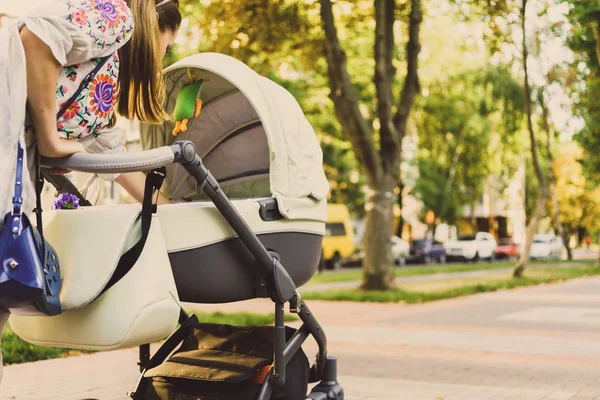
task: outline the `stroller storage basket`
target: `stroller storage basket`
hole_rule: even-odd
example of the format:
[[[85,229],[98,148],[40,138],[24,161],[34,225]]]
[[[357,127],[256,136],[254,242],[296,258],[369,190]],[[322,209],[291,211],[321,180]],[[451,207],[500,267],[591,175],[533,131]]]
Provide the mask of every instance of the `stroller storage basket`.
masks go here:
[[[175,398],[181,400],[209,399],[214,400],[254,400],[259,393],[267,372],[273,361],[273,327],[235,327],[227,325],[205,324],[195,323],[186,327],[187,332],[180,348],[165,362],[145,373],[141,391],[136,395],[136,399],[155,400]],[[274,392],[274,399],[297,400],[304,400],[307,389],[309,370],[309,363],[304,353],[300,350],[294,356],[286,368],[287,379],[285,385]],[[296,330],[286,327],[286,336],[289,340]]]

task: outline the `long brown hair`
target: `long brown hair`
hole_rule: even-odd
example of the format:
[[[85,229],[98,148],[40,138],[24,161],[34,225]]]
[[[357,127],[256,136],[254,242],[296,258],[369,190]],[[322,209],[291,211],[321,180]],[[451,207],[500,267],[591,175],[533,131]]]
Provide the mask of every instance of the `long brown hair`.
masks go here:
[[[131,39],[119,50],[120,63],[118,85],[118,113],[128,119],[149,123],[160,123],[169,117],[164,113],[165,90],[162,74],[162,60],[159,54],[160,43],[159,38],[159,33],[169,30],[175,32],[180,26],[182,17],[178,8],[178,0],[173,0],[157,8],[156,4],[161,0],[126,0],[133,16],[135,25]]]

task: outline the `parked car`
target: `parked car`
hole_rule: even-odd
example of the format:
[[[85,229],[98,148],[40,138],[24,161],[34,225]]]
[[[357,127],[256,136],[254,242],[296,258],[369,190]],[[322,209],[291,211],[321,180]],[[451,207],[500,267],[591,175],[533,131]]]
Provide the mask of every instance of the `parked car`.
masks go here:
[[[391,236],[391,245],[392,259],[396,265],[405,265],[409,254],[410,245],[400,238],[396,236]],[[364,247],[361,245],[356,248],[353,254],[344,261],[344,266],[361,266],[363,262],[365,255]]]
[[[352,255],[355,251],[354,240],[354,231],[350,221],[350,215],[346,205],[340,204],[328,204],[327,209],[327,215],[326,230],[322,245],[322,256],[320,268],[335,269],[340,269],[344,260]]]
[[[552,234],[538,234],[534,236],[530,251],[530,255],[531,259],[554,259],[561,260],[564,250],[564,246],[561,240]]]
[[[518,258],[519,254],[519,247],[512,238],[500,238],[498,242],[495,252],[495,259],[514,259]]]
[[[396,236],[392,236],[391,240],[392,244],[392,256],[395,263],[396,264],[401,266],[406,264],[406,261],[410,254],[410,248],[409,244],[400,238]]]
[[[411,262],[421,262],[427,264],[434,260],[436,260],[441,263],[446,263],[446,249],[442,243],[429,239],[422,239],[420,240],[415,240],[410,248],[410,253],[408,259]]]
[[[446,244],[447,253],[449,258],[470,261],[476,261],[480,259],[486,259],[493,260],[494,258],[497,245],[495,238],[489,233],[485,232],[479,232],[475,235],[471,235],[459,236],[458,241],[450,242]]]

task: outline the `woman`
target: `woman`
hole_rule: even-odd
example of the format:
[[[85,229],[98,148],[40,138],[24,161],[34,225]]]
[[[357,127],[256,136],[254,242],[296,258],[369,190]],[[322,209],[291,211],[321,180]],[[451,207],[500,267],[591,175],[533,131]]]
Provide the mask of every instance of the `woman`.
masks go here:
[[[150,123],[160,123],[166,119],[163,107],[165,94],[161,71],[163,57],[173,44],[181,22],[181,15],[178,9],[178,0],[55,0],[44,9],[17,21],[19,44],[12,40],[8,28],[0,39],[13,55],[0,59],[6,65],[0,65],[0,78],[12,82],[0,82],[0,89],[6,88],[10,100],[18,87],[19,76],[12,76],[13,71],[19,68],[19,51],[24,52],[27,94],[26,131],[25,137],[30,175],[34,170],[32,156],[36,145],[40,154],[47,157],[64,157],[77,152],[112,153],[125,151],[122,145],[122,133],[115,126],[116,113],[128,118]],[[143,198],[144,178],[143,173],[128,173],[114,179],[139,201]],[[109,58],[90,83],[57,121],[56,114],[79,88],[83,80],[105,56]],[[0,116],[15,118],[14,100],[11,104],[0,104]],[[0,333],[8,317],[8,313],[0,311]],[[14,184],[14,172],[11,184],[10,176],[3,176],[8,189]],[[19,130],[15,131],[3,130],[13,136],[19,136]],[[16,139],[9,144],[8,150],[16,147]],[[14,164],[16,157],[4,157]],[[161,197],[158,202],[167,203],[168,199]],[[32,204],[30,191],[26,201]],[[2,362],[0,357],[0,380]],[[9,210],[2,209],[3,215]]]
[[[40,27],[35,18],[26,18],[20,22],[22,39],[27,62],[28,105],[40,154],[49,157],[61,157],[85,150],[93,152],[123,152],[121,131],[113,128],[115,105],[122,116],[144,122],[161,122],[165,117],[163,109],[164,88],[161,74],[162,59],[175,38],[181,19],[175,0],[159,1],[157,7],[147,0],[113,0],[62,0],[52,4],[59,9],[58,23],[67,30],[67,34],[52,35],[52,40],[39,39],[47,35],[45,27]],[[90,86],[56,123],[56,113],[77,89],[82,79],[93,69],[99,57],[112,56],[108,63],[99,71]],[[143,173],[121,175],[115,180],[140,202],[143,195]]]

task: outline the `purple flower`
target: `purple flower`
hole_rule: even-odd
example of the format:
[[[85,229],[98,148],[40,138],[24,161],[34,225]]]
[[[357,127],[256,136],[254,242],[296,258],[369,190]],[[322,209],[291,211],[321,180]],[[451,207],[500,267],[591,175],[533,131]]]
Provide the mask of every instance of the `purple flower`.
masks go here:
[[[65,193],[59,195],[53,203],[53,209],[60,210],[58,209],[67,210],[73,210],[79,208],[79,201],[80,201],[78,197],[74,195]]]

